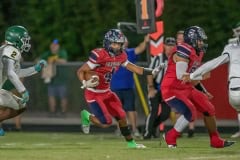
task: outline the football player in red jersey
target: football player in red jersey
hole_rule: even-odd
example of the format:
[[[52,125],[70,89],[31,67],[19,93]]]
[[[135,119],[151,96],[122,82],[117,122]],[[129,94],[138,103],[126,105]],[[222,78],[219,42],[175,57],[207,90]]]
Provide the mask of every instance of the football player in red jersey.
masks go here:
[[[204,122],[209,134],[210,138],[210,143],[211,147],[217,148],[221,148],[231,146],[234,142],[225,140],[220,137],[217,129],[215,117],[215,109],[209,100],[207,95],[209,95],[205,88],[201,84],[199,81],[184,82],[182,81],[183,75],[187,73],[191,73],[199,67],[203,58],[207,45],[203,42],[208,39],[203,29],[197,26],[191,26],[184,31],[184,43],[178,44],[172,55],[169,59],[167,70],[161,85],[162,93],[164,100],[173,108],[178,112],[182,114],[177,120],[173,128],[167,132],[164,136],[166,142],[169,148],[175,148],[177,144],[177,139],[180,135],[180,134],[191,121],[195,120],[198,111],[202,113],[204,117]],[[210,78],[207,74],[204,78]]]
[[[110,90],[110,82],[113,74],[120,66],[120,65],[131,71],[141,75],[155,74],[161,67],[154,69],[140,67],[133,64],[127,60],[127,55],[124,50],[123,46],[125,39],[123,34],[120,30],[116,29],[111,29],[105,34],[103,42],[103,48],[99,48],[92,50],[88,61],[79,68],[77,72],[77,76],[82,83],[85,90],[85,98],[92,112],[92,114],[84,110],[81,113],[82,129],[84,133],[88,134],[89,132],[90,122],[102,128],[108,128],[112,123],[112,116],[116,119],[119,125],[121,133],[125,138],[128,143],[128,148],[146,148],[142,145],[136,144],[131,135],[127,122],[126,118],[126,114],[119,99],[115,93]],[[84,73],[91,71],[94,71],[97,75],[99,77],[99,81],[86,80],[84,74]]]

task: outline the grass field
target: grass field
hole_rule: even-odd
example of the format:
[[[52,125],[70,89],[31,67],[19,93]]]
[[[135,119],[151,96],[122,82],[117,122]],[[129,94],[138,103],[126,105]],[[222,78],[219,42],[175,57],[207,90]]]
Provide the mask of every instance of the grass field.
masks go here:
[[[193,138],[190,139],[186,137],[180,138],[178,142],[178,148],[174,149],[169,149],[164,142],[160,143],[160,139],[144,141],[146,140],[138,140],[136,141],[147,146],[147,149],[129,149],[126,147],[126,143],[123,139],[112,134],[100,134],[98,133],[90,135],[84,135],[81,133],[50,133],[22,132],[18,133],[12,132],[8,132],[6,136],[0,137],[0,160],[240,160],[240,139],[236,139],[237,143],[232,147],[221,149],[210,148],[208,138],[205,134],[198,134]],[[226,133],[223,137],[230,137]]]

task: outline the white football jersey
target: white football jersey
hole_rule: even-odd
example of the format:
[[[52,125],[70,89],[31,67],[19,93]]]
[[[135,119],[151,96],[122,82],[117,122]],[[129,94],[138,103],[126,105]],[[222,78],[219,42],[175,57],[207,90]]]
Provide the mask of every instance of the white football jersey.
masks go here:
[[[229,57],[229,72],[228,79],[231,80],[233,78],[240,78],[240,44],[238,43],[229,43],[231,44],[226,45],[224,49],[223,54],[227,54]],[[239,84],[240,86],[240,82],[239,80]]]
[[[4,56],[14,60],[15,61],[14,68],[14,69],[17,74],[20,70],[21,52],[20,54],[19,50],[14,47],[10,45],[4,45],[0,47],[0,83],[1,89],[4,83],[7,79],[7,74],[6,76],[3,72],[3,64],[2,59]]]

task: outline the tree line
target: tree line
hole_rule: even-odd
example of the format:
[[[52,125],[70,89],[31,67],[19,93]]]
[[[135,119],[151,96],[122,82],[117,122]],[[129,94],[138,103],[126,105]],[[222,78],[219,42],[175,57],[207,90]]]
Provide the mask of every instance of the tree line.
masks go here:
[[[4,41],[4,31],[11,25],[16,24],[25,26],[30,33],[32,46],[31,53],[24,59],[29,61],[33,60],[48,49],[49,45],[54,38],[58,38],[63,47],[69,52],[69,61],[75,61],[86,60],[87,56],[91,49],[102,46],[102,41],[104,33],[111,28],[116,28],[117,22],[121,21],[132,22],[136,22],[135,0],[30,0],[0,0],[0,40]],[[205,29],[208,36],[208,41],[209,47],[206,56],[206,60],[215,57],[220,54],[227,41],[232,35],[232,28],[240,19],[238,9],[240,5],[240,1],[236,0],[201,0],[197,1],[181,0],[165,0],[165,5],[163,15],[155,20],[164,20],[165,36],[174,36],[177,31],[192,25],[198,25]],[[130,34],[130,46],[133,47],[140,42],[142,35]]]

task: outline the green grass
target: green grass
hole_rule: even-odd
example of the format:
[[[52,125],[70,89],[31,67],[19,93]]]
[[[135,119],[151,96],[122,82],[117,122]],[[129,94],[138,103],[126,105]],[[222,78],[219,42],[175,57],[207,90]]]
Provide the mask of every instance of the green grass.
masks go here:
[[[81,133],[39,133],[21,132],[19,133],[9,132],[4,136],[0,138],[0,160],[218,160],[240,160],[240,139],[236,139],[237,143],[231,147],[220,149],[216,149],[209,147],[209,142],[206,134],[196,134],[194,138],[190,138],[183,137],[178,140],[178,148],[174,149],[169,149],[164,142],[160,145],[160,140],[135,140],[139,143],[146,145],[147,149],[128,149],[126,143],[123,138],[110,134],[96,134],[84,135]],[[230,137],[226,133],[223,137]]]

